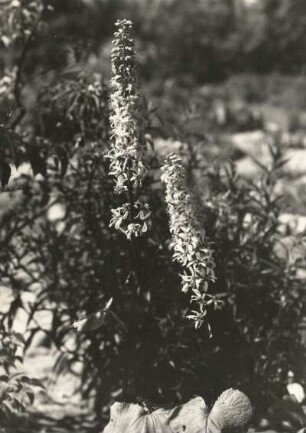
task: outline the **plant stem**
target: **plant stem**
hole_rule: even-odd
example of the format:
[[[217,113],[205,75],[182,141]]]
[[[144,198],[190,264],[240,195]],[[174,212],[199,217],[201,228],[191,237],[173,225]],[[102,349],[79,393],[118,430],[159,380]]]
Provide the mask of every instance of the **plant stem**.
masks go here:
[[[124,378],[124,385],[123,390],[124,398],[128,401],[134,396],[130,389],[131,372],[134,362],[134,351],[136,339],[135,319],[137,296],[140,287],[138,278],[139,260],[135,237],[132,236],[129,242],[130,268],[129,283],[132,291],[130,311],[129,313],[127,337],[126,342],[126,350],[127,360],[125,365]],[[131,183],[129,183],[127,193],[129,205],[129,219],[130,223],[134,223],[135,219],[134,210],[134,204],[135,202],[133,189]]]

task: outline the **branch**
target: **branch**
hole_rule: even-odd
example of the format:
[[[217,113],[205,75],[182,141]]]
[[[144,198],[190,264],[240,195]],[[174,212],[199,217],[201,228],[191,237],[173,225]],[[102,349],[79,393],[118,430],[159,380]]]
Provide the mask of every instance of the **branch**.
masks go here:
[[[2,187],[0,189],[0,194],[13,192],[24,191],[28,188],[27,187],[22,185],[8,185],[10,186]]]

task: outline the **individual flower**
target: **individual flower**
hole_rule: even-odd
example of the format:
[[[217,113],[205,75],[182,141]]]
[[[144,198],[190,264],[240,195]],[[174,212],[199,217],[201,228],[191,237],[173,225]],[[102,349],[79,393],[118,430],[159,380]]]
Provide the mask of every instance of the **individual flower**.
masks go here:
[[[172,238],[171,247],[173,251],[173,259],[182,266],[184,270],[181,275],[182,289],[183,292],[191,292],[191,302],[198,304],[198,309],[193,311],[187,317],[195,321],[196,328],[200,327],[204,320],[209,306],[220,307],[221,303],[220,299],[216,296],[209,293],[210,284],[216,280],[215,273],[215,264],[213,258],[212,244],[208,240],[205,231],[200,224],[197,217],[197,210],[192,195],[187,186],[186,172],[181,157],[171,153],[166,159],[162,169],[162,179],[166,188],[166,199],[170,221],[169,222]]]

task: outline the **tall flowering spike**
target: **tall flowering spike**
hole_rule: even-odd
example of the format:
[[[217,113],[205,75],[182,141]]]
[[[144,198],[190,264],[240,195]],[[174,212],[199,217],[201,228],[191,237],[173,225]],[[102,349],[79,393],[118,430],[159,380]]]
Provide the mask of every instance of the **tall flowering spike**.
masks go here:
[[[144,134],[144,123],[136,67],[134,43],[131,37],[132,27],[131,21],[125,20],[120,20],[115,23],[117,30],[114,35],[112,54],[112,68],[113,76],[111,82],[111,109],[112,147],[108,155],[110,162],[110,174],[114,177],[116,193],[120,194],[124,193],[129,197],[128,202],[121,207],[112,210],[113,216],[110,224],[125,232],[127,237],[138,236],[147,229],[147,221],[149,217],[148,204],[143,204],[138,198],[139,190],[148,171],[146,164],[146,144]]]
[[[213,251],[204,230],[199,223],[195,206],[192,195],[187,186],[186,171],[181,158],[171,153],[166,159],[162,169],[162,179],[166,188],[166,200],[170,219],[169,223],[172,236],[171,247],[173,251],[173,260],[177,262],[183,267],[184,271],[181,275],[182,287],[182,292],[191,292],[191,301],[198,305],[198,309],[193,311],[187,317],[195,321],[195,327],[198,328],[202,325],[210,305],[216,308],[220,307],[222,302],[215,296],[209,293],[209,284],[215,282],[215,264],[213,258]]]

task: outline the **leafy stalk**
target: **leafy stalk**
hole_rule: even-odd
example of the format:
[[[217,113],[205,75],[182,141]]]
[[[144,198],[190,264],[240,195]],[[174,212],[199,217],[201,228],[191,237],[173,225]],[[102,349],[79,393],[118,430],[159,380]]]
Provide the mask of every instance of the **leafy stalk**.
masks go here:
[[[134,43],[131,37],[132,23],[126,19],[116,22],[117,29],[113,43],[112,58],[112,65],[113,77],[111,81],[112,90],[110,99],[112,112],[111,117],[112,139],[112,146],[108,154],[110,162],[110,173],[115,179],[115,193],[119,195],[122,205],[112,210],[113,215],[110,225],[124,233],[129,241],[130,261],[130,273],[127,280],[131,287],[132,294],[127,337],[126,342],[126,350],[127,358],[124,376],[124,390],[125,398],[129,398],[130,394],[129,385],[134,354],[133,350],[136,337],[135,332],[135,311],[138,291],[140,291],[139,274],[139,257],[136,238],[147,232],[150,215],[148,204],[140,200],[140,190],[148,170],[146,160],[146,144],[144,134],[141,100],[139,92],[138,80],[135,57]]]

